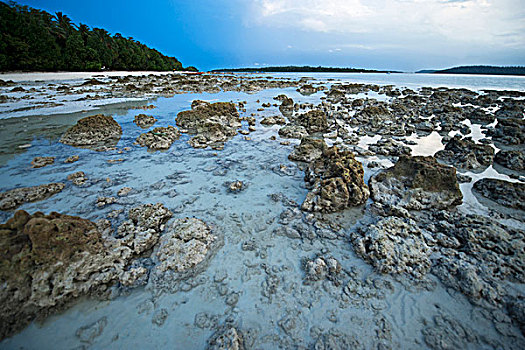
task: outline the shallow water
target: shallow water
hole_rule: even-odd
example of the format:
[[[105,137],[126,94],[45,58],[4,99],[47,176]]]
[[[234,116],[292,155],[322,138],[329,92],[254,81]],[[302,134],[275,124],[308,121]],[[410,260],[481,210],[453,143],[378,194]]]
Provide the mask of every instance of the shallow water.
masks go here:
[[[264,127],[257,123],[257,130],[249,135],[251,141],[238,134],[221,151],[194,149],[187,144],[188,136],[184,135],[166,152],[150,152],[133,143],[143,131],[133,123],[133,117],[144,111],[124,110],[117,113],[110,108],[102,111],[112,115],[123,127],[123,136],[115,151],[99,152],[74,148],[57,142],[65,127],[74,124],[81,116],[49,116],[46,121],[53,127],[33,133],[23,132],[12,141],[32,144],[21,153],[10,155],[0,169],[0,191],[26,186],[62,181],[68,184],[64,191],[44,201],[26,204],[19,208],[29,211],[55,211],[97,220],[120,208],[125,210],[113,222],[123,222],[127,210],[140,204],[161,202],[175,213],[175,218],[195,216],[216,226],[217,232],[224,237],[224,245],[209,262],[209,266],[197,276],[173,286],[172,293],[159,291],[150,286],[130,290],[110,301],[82,300],[63,313],[53,316],[40,324],[34,323],[18,334],[0,343],[0,348],[70,349],[75,347],[136,349],[149,348],[203,349],[218,325],[231,321],[246,331],[245,340],[258,349],[309,347],[320,333],[335,330],[354,336],[364,348],[372,348],[383,342],[395,348],[417,349],[426,347],[421,331],[436,316],[446,314],[469,326],[479,334],[491,339],[499,338],[493,323],[480,315],[479,308],[472,306],[465,296],[445,287],[431,275],[425,288],[399,282],[387,275],[378,274],[354,253],[348,237],[358,219],[364,219],[363,208],[350,209],[341,214],[334,214],[334,220],[344,223],[333,237],[299,240],[274,234],[281,213],[288,208],[281,202],[274,202],[268,195],[282,193],[289,199],[301,204],[306,195],[302,172],[287,157],[294,147],[269,138],[277,134],[278,127]],[[159,119],[155,126],[174,125],[177,112],[189,109],[193,99],[212,101],[247,101],[246,117],[257,112],[257,120],[280,113],[275,106],[256,112],[263,102],[274,103],[273,98],[282,92],[298,102],[318,103],[323,93],[305,97],[290,88],[266,90],[253,94],[230,92],[214,94],[185,94],[153,101],[157,108],[146,112]],[[326,280],[305,284],[302,263],[320,253],[336,257],[351,277],[344,282],[356,287],[355,293],[343,293],[343,287]],[[443,147],[439,134],[433,133],[424,137],[409,137],[418,144],[411,147],[415,155],[431,155]],[[99,336],[84,342],[76,333],[81,327],[89,325],[105,317],[107,321]],[[487,214],[484,206],[471,194],[472,183],[461,185],[465,198],[464,210]],[[135,190],[114,204],[101,208],[94,206],[98,196],[114,196],[124,185]],[[66,180],[67,174],[83,170],[91,182],[89,186],[77,187]],[[35,156],[56,156],[55,164],[33,170],[29,165]],[[238,194],[227,193],[224,182],[242,180],[248,187]],[[367,161],[376,160],[387,166],[393,163],[381,157],[371,157],[365,160],[365,181],[379,170],[366,168]],[[162,308],[169,314],[162,327],[151,321]],[[492,167],[482,174],[467,173],[475,178],[501,176]],[[18,117],[10,130],[24,129],[28,122]],[[375,289],[365,283],[367,279],[373,284],[392,284],[392,289]],[[72,164],[63,164],[64,159],[77,153],[81,160]],[[377,141],[374,137],[364,136],[359,143],[364,147]],[[381,77],[385,83],[405,75],[392,75]],[[525,81],[511,79],[507,89]],[[12,213],[0,212],[0,220],[5,221]],[[407,83],[402,77],[396,82],[410,86],[418,81]],[[436,80],[430,80],[421,85],[433,85]]]

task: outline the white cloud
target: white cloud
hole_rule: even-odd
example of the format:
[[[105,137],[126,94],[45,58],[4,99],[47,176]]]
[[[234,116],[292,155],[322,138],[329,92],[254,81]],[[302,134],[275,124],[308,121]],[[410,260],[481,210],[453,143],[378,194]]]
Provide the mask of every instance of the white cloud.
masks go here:
[[[330,33],[347,38],[363,35],[379,46],[394,44],[416,47],[421,46],[429,47],[433,45],[437,48],[451,45],[459,47],[465,45],[469,47],[486,45],[525,48],[525,7],[522,0],[347,0],[257,0],[253,4],[255,17],[251,19],[258,25],[274,28],[292,28],[307,32]],[[342,44],[364,45],[368,48],[375,46],[361,40],[357,43],[350,40]]]

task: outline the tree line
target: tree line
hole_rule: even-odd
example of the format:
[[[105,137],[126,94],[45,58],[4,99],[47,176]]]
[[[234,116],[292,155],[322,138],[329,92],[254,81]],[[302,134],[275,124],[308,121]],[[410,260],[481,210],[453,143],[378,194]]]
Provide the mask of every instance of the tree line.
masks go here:
[[[494,75],[525,75],[525,67],[521,66],[511,66],[507,67],[493,66],[461,66],[448,69],[435,71],[434,73],[439,74],[471,74]]]
[[[91,28],[85,24],[74,24],[68,16],[58,12],[53,15],[45,11],[18,5],[12,1],[8,3],[0,2],[0,71],[11,71],[15,70],[30,71],[98,71],[103,69],[114,70],[153,70],[157,71],[176,70],[183,70],[182,64],[176,58],[163,55],[159,51],[152,49],[130,37],[125,38],[119,32],[112,36],[106,30],[99,28]],[[187,70],[196,70],[193,66]]]
[[[281,72],[325,72],[348,73],[398,73],[395,71],[388,71],[372,70],[353,68],[327,67],[317,66],[319,67],[305,66],[279,66],[277,67],[268,67],[246,68],[241,68],[221,69],[213,70],[213,72],[266,72],[270,73]]]

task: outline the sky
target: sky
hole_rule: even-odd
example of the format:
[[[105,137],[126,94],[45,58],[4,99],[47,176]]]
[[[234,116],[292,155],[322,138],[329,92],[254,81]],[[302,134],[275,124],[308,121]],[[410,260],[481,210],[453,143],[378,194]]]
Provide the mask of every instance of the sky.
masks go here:
[[[61,11],[75,22],[103,28],[113,34],[118,32],[127,37],[132,37],[168,56],[174,56],[186,66],[194,65],[201,70],[224,68],[290,65],[330,66],[409,71],[424,69],[445,68],[461,65],[525,65],[525,0],[114,0],[21,0],[17,3],[45,10],[51,13]]]

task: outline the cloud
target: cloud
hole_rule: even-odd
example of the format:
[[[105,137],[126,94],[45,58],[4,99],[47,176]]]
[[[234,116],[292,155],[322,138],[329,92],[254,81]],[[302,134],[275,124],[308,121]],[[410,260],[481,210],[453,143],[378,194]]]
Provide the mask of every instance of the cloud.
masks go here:
[[[420,46],[428,47],[432,45],[437,49],[447,46],[467,47],[500,46],[525,48],[525,10],[521,0],[345,0],[258,0],[253,3],[255,17],[251,19],[258,25],[273,28],[301,30],[305,32],[330,34],[350,38],[348,44],[370,45],[350,41],[357,35],[364,36],[376,44],[401,44],[416,48]]]

